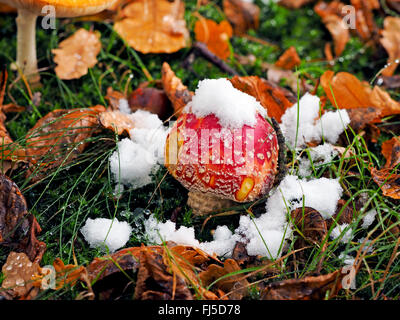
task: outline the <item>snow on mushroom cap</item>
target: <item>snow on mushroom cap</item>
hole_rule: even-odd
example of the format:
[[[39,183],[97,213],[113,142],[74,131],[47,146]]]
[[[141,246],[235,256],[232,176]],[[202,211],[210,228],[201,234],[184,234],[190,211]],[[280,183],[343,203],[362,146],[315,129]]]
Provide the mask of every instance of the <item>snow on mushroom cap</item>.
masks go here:
[[[267,116],[265,109],[261,105],[255,98],[234,88],[230,81],[224,78],[219,79],[207,79],[200,81],[191,102],[186,106],[186,111],[190,111],[198,117],[204,117],[213,113],[219,120],[221,126],[228,128],[240,128],[245,125],[252,126],[256,125],[256,115],[258,111],[263,117]]]

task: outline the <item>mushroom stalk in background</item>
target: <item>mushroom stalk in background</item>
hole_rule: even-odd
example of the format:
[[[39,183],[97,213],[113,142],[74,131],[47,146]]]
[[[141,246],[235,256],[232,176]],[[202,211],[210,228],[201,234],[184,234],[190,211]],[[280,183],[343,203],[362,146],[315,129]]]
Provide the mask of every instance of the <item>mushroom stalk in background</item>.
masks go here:
[[[0,0],[0,3],[4,3],[18,10],[18,16],[16,20],[17,26],[17,66],[26,77],[31,84],[39,83],[40,79],[38,69],[36,49],[36,24],[37,18],[42,12],[43,7],[48,6],[53,6],[57,17],[75,17],[95,14],[108,8],[114,4],[117,0],[66,0],[62,1],[56,0]]]
[[[37,15],[27,10],[21,9],[18,12],[18,16],[16,20],[17,26],[17,59],[16,63],[23,73],[31,83],[36,83],[40,81],[40,77],[38,71],[37,59],[36,46],[36,27]]]

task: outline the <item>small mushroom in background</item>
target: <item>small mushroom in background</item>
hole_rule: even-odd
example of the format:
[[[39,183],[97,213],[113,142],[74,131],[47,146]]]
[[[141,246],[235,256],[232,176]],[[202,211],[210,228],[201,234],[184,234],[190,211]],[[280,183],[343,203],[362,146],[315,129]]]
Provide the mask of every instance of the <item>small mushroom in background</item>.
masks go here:
[[[0,0],[0,3],[4,3],[17,9],[19,14],[16,19],[17,27],[17,65],[32,85],[40,81],[38,70],[36,50],[36,25],[37,17],[43,14],[42,11],[45,6],[53,6],[57,17],[75,17],[95,14],[104,10],[114,4],[116,0],[66,0],[62,1],[56,0]]]
[[[278,168],[279,147],[277,133],[267,118],[265,110],[256,99],[234,88],[228,80],[224,79],[212,80],[208,79],[200,82],[191,102],[186,106],[182,114],[175,123],[167,138],[165,150],[165,164],[170,173],[189,190],[188,199],[188,205],[192,208],[195,215],[204,215],[245,202],[253,201],[268,193],[273,186],[277,176]]]

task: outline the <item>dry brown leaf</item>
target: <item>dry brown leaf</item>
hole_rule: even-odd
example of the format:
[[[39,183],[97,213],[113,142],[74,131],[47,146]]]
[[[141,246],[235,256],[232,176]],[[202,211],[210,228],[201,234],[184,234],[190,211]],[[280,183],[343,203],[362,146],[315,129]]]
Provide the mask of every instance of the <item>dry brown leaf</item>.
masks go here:
[[[135,90],[129,95],[128,100],[130,109],[134,112],[140,109],[145,110],[158,115],[161,120],[166,120],[172,113],[172,109],[171,104],[166,93],[162,90],[156,88],[148,87],[143,88],[139,88]]]
[[[385,76],[392,76],[399,64],[400,58],[400,17],[389,17],[391,16],[385,18],[384,23],[384,28],[381,33],[382,35],[380,42],[387,52],[389,56],[388,61],[388,66],[381,72]]]
[[[100,34],[95,32],[88,31],[82,28],[81,28],[71,36],[60,43],[58,49],[53,49],[52,52],[54,55],[54,60],[57,65],[55,71],[58,77],[65,80],[77,79],[88,73],[88,69],[94,67],[97,63],[97,56],[100,52],[101,49]]]
[[[261,297],[262,300],[322,300],[326,298],[326,294],[329,290],[329,298],[333,298],[342,287],[341,282],[344,275],[340,270],[324,275],[316,276],[308,276],[301,279],[290,279],[271,283],[264,290]]]
[[[377,2],[377,0],[351,0],[351,5],[355,8],[356,12],[356,20],[355,18],[356,26],[356,31],[363,41],[368,41],[374,38],[378,35],[378,28],[374,20],[373,14],[372,10],[377,9],[381,6]]]
[[[371,89],[369,84],[361,82],[354,76],[349,73],[341,72],[335,75],[333,71],[326,71],[321,77],[321,85],[332,105],[341,109],[348,109],[352,127],[356,130],[360,130],[368,124],[379,122],[381,118],[389,115],[400,114],[400,103],[392,99],[389,94],[378,86]]]
[[[319,2],[314,8],[315,12],[322,18],[322,21],[332,36],[334,43],[335,50],[335,54],[337,57],[341,55],[345,48],[350,38],[349,30],[345,23],[341,15],[341,10],[342,4],[336,1],[327,4],[324,2]]]
[[[400,174],[396,173],[398,172],[392,168],[384,168],[379,170],[375,168],[371,168],[371,175],[375,183],[381,188],[383,195],[395,199],[400,199]]]
[[[130,116],[124,113],[116,110],[117,111],[104,111],[99,114],[99,118],[101,125],[105,128],[113,131],[120,135],[125,134],[123,133],[129,134],[130,130],[134,129],[134,122]]]
[[[226,16],[230,23],[232,24],[235,35],[242,35],[246,33],[250,29],[258,30],[259,24],[259,20],[260,10],[258,6],[250,2],[246,2],[241,0],[223,0],[223,9]]]
[[[196,23],[194,28],[194,32],[197,40],[205,44],[210,51],[223,60],[225,60],[230,56],[229,39],[233,36],[233,31],[231,26],[228,21],[221,21],[218,25],[215,21],[201,17]]]
[[[99,130],[100,127],[98,119],[98,115],[106,109],[102,106],[98,105],[93,107],[81,109],[64,109],[54,110],[39,120],[33,128],[29,130],[26,136],[26,153],[27,159],[31,164],[30,174],[34,171],[35,175],[34,180],[39,178],[46,171],[58,167],[62,164],[67,164],[78,156],[88,144],[86,140]]]
[[[177,118],[181,114],[182,110],[186,105],[187,103],[191,101],[193,94],[182,82],[180,78],[178,78],[172,70],[167,62],[164,62],[162,68],[162,82],[164,90],[172,104],[174,110],[174,114]]]
[[[294,68],[295,66],[299,66],[301,62],[300,58],[297,53],[296,49],[292,46],[283,53],[279,58],[275,65],[280,68],[290,70]]]
[[[56,290],[59,290],[63,288],[67,285],[74,286],[86,271],[85,267],[70,264],[66,266],[60,258],[56,258],[53,263],[54,268],[56,273]]]
[[[240,77],[236,76],[229,80],[235,88],[256,98],[267,111],[269,117],[274,117],[279,123],[281,120],[281,116],[285,113],[286,109],[292,106],[296,102],[296,97],[290,92],[262,78],[255,76]]]
[[[122,11],[124,18],[114,24],[114,28],[127,43],[136,50],[143,53],[172,53],[186,47],[188,35],[184,18],[184,2],[179,0],[172,1],[164,0],[137,0],[124,7]]]
[[[227,275],[241,270],[241,269],[236,261],[232,259],[227,259],[224,263],[223,267],[215,264],[211,264],[207,269],[199,274],[201,281],[202,287],[207,287],[213,283],[218,280],[213,286],[213,290],[217,289],[221,290],[227,294],[230,300],[239,300],[247,296],[248,292],[249,282],[243,278],[245,274],[234,274],[228,277]],[[226,278],[219,279],[224,276]]]
[[[105,97],[106,100],[108,100],[110,108],[113,110],[120,110],[120,105],[123,100],[127,100],[127,97],[122,93],[114,90],[110,87],[109,86],[107,90],[107,94]]]
[[[36,297],[40,289],[34,286],[34,279],[39,273],[39,266],[37,262],[31,262],[25,253],[12,252],[8,255],[6,263],[2,266],[2,271],[5,277],[2,283],[2,290],[0,290],[0,297],[1,295],[8,299],[32,299]]]

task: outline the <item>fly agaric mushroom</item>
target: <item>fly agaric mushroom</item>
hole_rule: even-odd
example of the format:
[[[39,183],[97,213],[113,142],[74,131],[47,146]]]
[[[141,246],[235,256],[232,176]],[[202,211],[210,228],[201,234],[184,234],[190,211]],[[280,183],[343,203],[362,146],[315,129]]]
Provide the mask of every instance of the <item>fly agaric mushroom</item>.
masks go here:
[[[207,214],[238,203],[252,201],[268,193],[274,184],[278,171],[279,146],[277,133],[269,121],[265,110],[256,99],[234,88],[228,80],[224,79],[211,80],[207,79],[200,82],[191,102],[185,107],[184,111],[174,124],[167,138],[165,150],[165,164],[170,173],[189,190],[188,199],[188,204],[196,215]]]
[[[38,16],[48,12],[42,12],[45,6],[50,6],[54,8],[56,17],[74,17],[95,14],[104,10],[115,3],[116,0],[31,0],[0,0],[1,2],[18,9],[18,16],[16,20],[17,26],[17,65],[27,77],[30,83],[35,83],[39,82],[40,78],[38,71],[36,49],[36,21]]]

